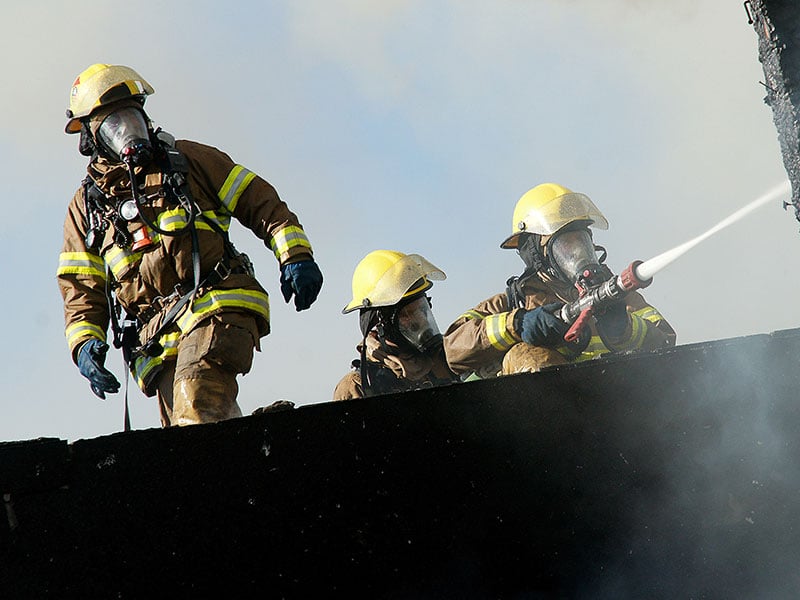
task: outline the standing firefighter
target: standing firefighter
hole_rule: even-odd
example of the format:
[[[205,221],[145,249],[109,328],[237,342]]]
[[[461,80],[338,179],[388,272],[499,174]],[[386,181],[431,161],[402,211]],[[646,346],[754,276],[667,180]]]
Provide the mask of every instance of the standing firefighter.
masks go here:
[[[256,279],[249,258],[235,249],[227,235],[233,216],[269,246],[280,263],[282,294],[288,303],[293,294],[296,311],[307,309],[316,300],[323,279],[302,226],[270,184],[213,147],[174,138],[153,126],[143,108],[145,98],[155,90],[130,67],[95,63],[79,75],[72,86],[66,133],[80,134],[79,152],[90,158],[86,176],[69,205],[57,275],[64,302],[67,340],[74,361],[98,397],[119,391],[119,382],[104,366],[107,349],[106,332],[110,322],[116,346],[122,347],[131,371],[146,396],[158,395],[163,426],[213,422],[239,416],[237,375],[249,372],[260,338],[270,332],[268,295]]]
[[[457,380],[447,365],[442,346],[442,337],[431,310],[431,301],[426,292],[432,287],[432,280],[444,280],[446,274],[419,255],[387,250],[376,250],[368,254],[356,267],[352,281],[353,298],[343,310],[345,314],[358,309],[363,339],[357,348],[361,358],[353,361],[353,370],[344,377],[335,388],[333,400],[342,400],[407,391],[451,383]]]
[[[545,183],[531,189],[518,200],[513,217],[512,234],[501,244],[502,248],[515,248],[527,267],[522,274],[509,280],[506,293],[496,295],[463,314],[450,326],[444,337],[444,344],[450,366],[457,373],[466,375],[472,372],[482,377],[528,371],[537,371],[545,367],[593,359],[610,352],[645,350],[674,345],[676,336],[673,329],[657,310],[648,304],[638,292],[629,292],[615,302],[597,308],[581,330],[574,332],[574,341],[564,341],[571,326],[559,318],[562,308],[612,278],[612,273],[604,263],[606,253],[602,247],[594,245],[590,228],[608,229],[607,220],[588,197],[557,184]]]

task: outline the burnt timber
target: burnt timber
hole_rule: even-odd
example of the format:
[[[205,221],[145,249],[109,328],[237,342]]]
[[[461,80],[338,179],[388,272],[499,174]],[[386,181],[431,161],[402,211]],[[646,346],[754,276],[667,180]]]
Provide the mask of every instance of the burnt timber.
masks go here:
[[[0,485],[6,512],[0,520],[0,597],[5,598],[143,598],[154,594],[198,598],[224,592],[226,597],[521,598],[790,598],[800,591],[800,410],[799,329],[610,358],[541,372],[466,383],[426,391],[345,402],[317,404],[210,425],[137,431],[72,442],[43,439],[0,444]]]
[[[758,36],[758,54],[764,73],[765,103],[771,107],[785,168],[792,188],[791,202],[794,206],[796,219],[800,220],[800,36],[800,14],[796,0],[746,0],[745,5],[750,23]]]

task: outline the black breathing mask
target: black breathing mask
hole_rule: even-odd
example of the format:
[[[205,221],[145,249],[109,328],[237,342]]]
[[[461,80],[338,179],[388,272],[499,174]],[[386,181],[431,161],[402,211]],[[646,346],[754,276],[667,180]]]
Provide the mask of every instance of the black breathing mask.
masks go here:
[[[153,145],[150,139],[149,130],[144,115],[140,109],[128,106],[110,113],[101,123],[97,129],[96,136],[97,143],[110,156],[125,163],[129,166],[142,166],[148,164],[153,158]]]
[[[590,231],[585,228],[563,231],[555,236],[548,242],[547,251],[551,267],[558,278],[567,283],[575,284],[578,289],[583,291],[593,288],[607,280],[612,275],[609,269],[603,263],[606,255],[604,249],[594,245]],[[598,249],[602,251],[602,255],[598,258],[597,253]]]
[[[562,276],[558,278],[570,283],[575,282],[577,278],[587,267],[598,264],[597,258],[591,235],[587,229],[575,229],[556,234],[548,243],[547,249],[551,264]]]
[[[398,307],[394,312],[393,325],[403,338],[413,346],[418,352],[426,352],[441,345],[443,337],[439,330],[431,309],[431,301],[425,294]]]
[[[441,346],[443,337],[439,330],[431,309],[431,302],[427,295],[423,294],[404,301],[393,307],[381,307],[361,310],[360,326],[365,338],[373,328],[382,342],[388,340],[400,348],[412,352],[425,353]]]

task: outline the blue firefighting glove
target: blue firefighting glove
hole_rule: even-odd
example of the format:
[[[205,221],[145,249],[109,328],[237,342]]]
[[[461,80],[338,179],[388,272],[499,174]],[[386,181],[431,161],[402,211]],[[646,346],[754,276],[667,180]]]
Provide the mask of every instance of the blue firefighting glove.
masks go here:
[[[322,286],[323,276],[318,266],[314,260],[306,260],[281,266],[280,282],[282,294],[287,304],[294,293],[296,311],[301,311],[309,308],[316,299]]]
[[[605,309],[602,313],[595,315],[598,330],[602,336],[607,337],[612,340],[617,340],[623,336],[630,320],[630,316],[627,310],[626,304],[623,300],[612,304]]]
[[[105,399],[105,392],[114,393],[119,392],[120,384],[116,377],[104,367],[105,357],[110,346],[98,339],[90,339],[81,346],[78,353],[77,362],[80,373],[90,381],[92,391],[101,399]]]
[[[551,348],[555,348],[565,344],[564,336],[570,327],[553,314],[564,305],[560,303],[551,303],[524,312],[521,321],[519,330],[522,341],[531,345]]]

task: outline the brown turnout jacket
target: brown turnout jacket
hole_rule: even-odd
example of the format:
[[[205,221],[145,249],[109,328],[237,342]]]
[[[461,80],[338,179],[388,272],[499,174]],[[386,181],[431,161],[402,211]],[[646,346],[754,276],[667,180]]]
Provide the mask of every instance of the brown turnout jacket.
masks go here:
[[[507,295],[503,293],[491,297],[458,317],[449,327],[444,336],[444,345],[449,365],[455,373],[462,374],[473,372],[482,377],[496,376],[501,370],[503,360],[509,349],[521,342],[520,332],[514,327],[514,318],[520,308],[509,309]],[[610,352],[620,352],[638,350],[650,350],[675,344],[676,335],[673,329],[658,311],[646,302],[642,295],[637,292],[630,292],[625,299],[627,310],[631,318],[625,333],[618,339],[603,338],[593,320],[590,324],[591,338],[584,351],[577,355],[565,345],[556,349],[565,358],[559,363],[584,361],[599,357]],[[559,289],[557,294],[555,285],[533,276],[523,283],[526,310],[556,302],[567,302],[575,299],[572,288]]]
[[[372,382],[372,387],[366,394],[362,384],[360,359],[353,361],[353,369],[340,380],[334,391],[333,400],[346,400],[384,394],[397,393],[449,384],[458,381],[457,377],[449,369],[442,349],[423,354],[407,354],[400,351],[393,352],[392,345],[389,341],[384,349],[373,331],[366,339],[367,370]],[[363,347],[360,343],[357,349],[360,355]]]
[[[166,313],[179,297],[194,287],[192,233],[174,236],[161,235],[146,225],[140,216],[126,223],[130,244],[115,243],[113,227],[108,227],[96,248],[87,247],[86,239],[88,226],[85,199],[85,187],[81,185],[70,202],[64,224],[64,237],[57,277],[63,299],[67,341],[74,359],[79,346],[90,337],[105,340],[110,317],[107,294],[112,290],[125,310],[143,323],[140,335],[142,342],[155,331]],[[174,145],[188,160],[188,185],[191,197],[206,217],[227,232],[233,217],[263,241],[281,265],[312,257],[312,248],[298,220],[268,182],[240,165],[218,149],[190,141],[179,141]],[[266,290],[243,268],[235,268],[232,274],[198,290],[192,305],[182,312],[173,337],[187,332],[212,315],[233,311],[245,312],[256,315],[260,337],[269,333],[269,305]],[[143,168],[137,167],[137,179],[145,206],[142,211],[150,222],[167,232],[186,228],[187,214],[173,198],[166,198],[163,189],[164,176],[155,162]],[[89,164],[88,174],[106,196],[116,200],[131,199],[130,182],[126,167],[100,158]],[[199,244],[201,280],[220,264],[224,248],[224,237],[204,219],[198,217],[195,222]],[[170,358],[170,339],[162,339],[166,353],[156,361]]]

